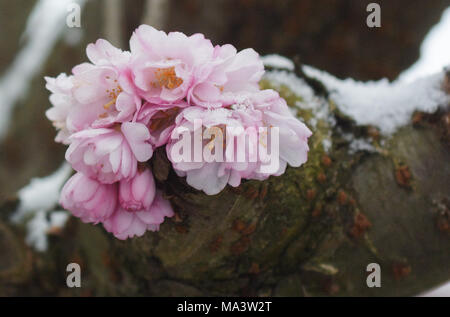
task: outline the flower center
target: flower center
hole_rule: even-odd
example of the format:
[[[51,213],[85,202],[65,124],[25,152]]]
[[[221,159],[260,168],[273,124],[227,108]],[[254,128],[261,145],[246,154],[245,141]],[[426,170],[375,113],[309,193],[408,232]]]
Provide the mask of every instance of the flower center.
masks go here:
[[[155,72],[155,79],[156,80],[151,83],[153,87],[160,87],[158,88],[164,87],[171,90],[175,88],[178,88],[183,82],[184,81],[180,78],[176,76],[175,67],[170,67],[168,68],[163,68],[165,69],[158,68]]]
[[[107,110],[114,104],[116,103],[117,98],[119,94],[123,91],[119,84],[117,87],[110,90],[111,89],[107,89],[106,91],[111,99],[111,101],[110,101],[103,106],[104,109]]]

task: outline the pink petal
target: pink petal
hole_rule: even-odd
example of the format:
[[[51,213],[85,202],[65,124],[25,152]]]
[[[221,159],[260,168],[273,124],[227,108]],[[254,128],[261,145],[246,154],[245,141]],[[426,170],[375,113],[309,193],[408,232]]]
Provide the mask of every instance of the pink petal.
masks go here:
[[[151,145],[147,142],[150,138],[150,134],[148,129],[145,125],[140,123],[135,123],[127,122],[122,124],[122,131],[129,144],[132,151],[138,162],[144,162],[150,159],[153,153],[153,149]]]

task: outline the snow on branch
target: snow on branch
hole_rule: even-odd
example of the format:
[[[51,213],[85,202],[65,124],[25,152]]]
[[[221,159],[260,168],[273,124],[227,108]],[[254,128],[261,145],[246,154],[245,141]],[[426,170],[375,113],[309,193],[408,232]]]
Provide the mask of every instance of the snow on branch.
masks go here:
[[[389,135],[393,133],[400,127],[408,123],[413,113],[417,111],[432,113],[442,106],[447,106],[450,102],[450,96],[444,91],[443,86],[445,76],[445,72],[419,79],[411,83],[406,83],[399,81],[389,82],[386,78],[378,81],[360,82],[350,79],[340,80],[327,73],[305,65],[303,69],[306,74],[321,81],[327,88],[330,92],[330,97],[336,104],[340,111],[352,118],[360,125],[371,125],[379,128],[381,133],[385,135]]]
[[[2,115],[0,117],[0,140],[4,137],[7,131],[14,106],[27,92],[31,81],[38,72],[50,54],[56,42],[59,38],[66,26],[64,20],[67,14],[67,5],[72,2],[76,2],[81,5],[85,2],[81,0],[76,1],[70,0],[41,0],[36,3],[29,17],[22,38],[26,40],[23,48],[19,51],[10,67],[6,71],[4,76],[0,78],[0,111]]]
[[[64,226],[68,216],[67,212],[60,211],[56,212],[52,212],[58,203],[61,189],[63,185],[72,173],[72,170],[69,164],[65,163],[51,175],[41,178],[35,178],[31,180],[29,184],[24,187],[18,192],[19,202],[19,206],[13,215],[11,220],[15,223],[19,223],[26,222],[27,226],[27,233],[26,242],[35,248],[39,251],[45,251],[47,248],[47,232],[52,228]]]

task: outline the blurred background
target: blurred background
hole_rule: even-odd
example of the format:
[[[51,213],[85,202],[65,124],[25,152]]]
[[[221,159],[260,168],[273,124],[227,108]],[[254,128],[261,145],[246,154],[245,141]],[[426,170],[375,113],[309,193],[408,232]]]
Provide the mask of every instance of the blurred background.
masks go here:
[[[55,130],[45,116],[45,110],[49,108],[48,95],[43,76],[55,76],[62,72],[69,73],[74,65],[86,61],[85,46],[99,38],[105,38],[123,49],[128,49],[128,40],[136,27],[142,22],[167,31],[181,31],[188,34],[202,32],[216,44],[231,43],[239,49],[252,47],[262,55],[275,54],[299,58],[301,62],[327,71],[341,78],[352,77],[359,80],[376,80],[382,78],[411,80],[428,72],[439,71],[442,66],[450,63],[450,0],[377,0],[205,0],[13,0],[0,0],[0,204],[10,198],[32,178],[48,175],[60,166],[64,158],[65,147],[54,142]],[[381,5],[381,28],[370,28],[366,26],[367,6],[371,1]],[[73,4],[81,6],[80,27],[70,28],[65,21],[73,9]]]

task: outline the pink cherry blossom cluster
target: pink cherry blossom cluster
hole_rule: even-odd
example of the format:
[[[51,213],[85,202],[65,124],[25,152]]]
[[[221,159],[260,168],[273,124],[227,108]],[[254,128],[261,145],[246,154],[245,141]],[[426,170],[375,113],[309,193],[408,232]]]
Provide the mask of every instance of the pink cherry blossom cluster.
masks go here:
[[[85,223],[102,223],[106,230],[120,239],[143,235],[147,230],[157,231],[164,218],[174,214],[170,204],[156,187],[154,178],[147,161],[151,159],[155,148],[166,146],[167,155],[178,175],[185,176],[188,184],[208,194],[217,194],[227,185],[238,186],[242,179],[265,179],[271,175],[259,172],[258,163],[201,162],[183,163],[173,161],[170,150],[176,141],[171,137],[176,127],[187,126],[190,130],[194,119],[201,118],[206,125],[223,127],[229,125],[247,127],[277,126],[280,130],[280,167],[274,175],[283,174],[287,164],[297,167],[306,162],[308,149],[307,140],[311,133],[308,128],[291,114],[285,101],[274,90],[260,90],[258,84],[264,72],[264,66],[258,54],[252,49],[238,51],[231,45],[215,46],[201,34],[189,36],[178,32],[166,33],[142,24],[133,34],[130,40],[130,51],[123,51],[100,39],[87,47],[87,55],[90,61],[73,67],[71,75],[61,74],[55,78],[46,77],[52,107],[46,112],[47,116],[58,130],[56,141],[69,145],[65,158],[77,172],[63,187],[60,204]]]

